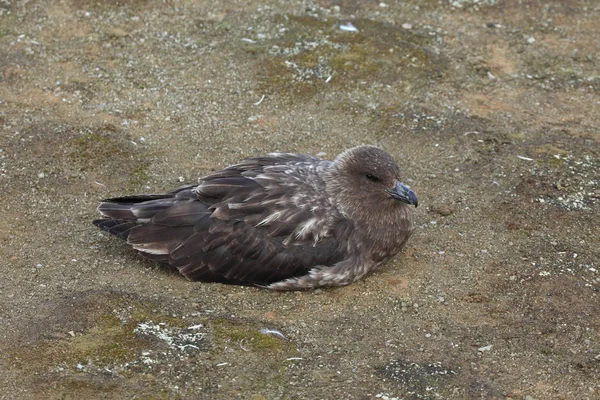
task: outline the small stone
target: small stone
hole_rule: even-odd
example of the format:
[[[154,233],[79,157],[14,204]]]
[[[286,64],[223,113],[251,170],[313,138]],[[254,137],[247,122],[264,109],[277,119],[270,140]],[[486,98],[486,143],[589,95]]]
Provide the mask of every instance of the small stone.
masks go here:
[[[441,205],[434,205],[430,208],[432,212],[442,216],[448,216],[454,213],[456,211],[453,207]]]
[[[342,24],[339,26],[340,30],[348,32],[359,32],[358,28],[355,27],[352,23],[348,22],[343,24]]]
[[[533,37],[529,37],[527,40],[528,43],[531,44],[535,43],[536,41],[537,40]]]
[[[129,33],[123,29],[119,27],[114,27],[108,30],[107,31],[107,35],[110,37],[118,38],[122,38],[130,35],[129,34]]]
[[[490,344],[479,348],[478,347],[478,351],[481,352],[490,351],[492,349],[493,345]]]
[[[402,28],[408,30],[412,29],[413,27],[413,25],[409,23],[404,23],[403,25],[402,23]]]

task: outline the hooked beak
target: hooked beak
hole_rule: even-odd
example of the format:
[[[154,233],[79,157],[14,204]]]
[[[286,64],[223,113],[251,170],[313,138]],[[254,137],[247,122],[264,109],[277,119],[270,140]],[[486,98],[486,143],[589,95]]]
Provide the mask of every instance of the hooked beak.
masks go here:
[[[396,199],[410,205],[418,206],[418,199],[414,191],[410,189],[410,187],[402,183],[403,182],[396,181],[394,188],[390,189],[386,189],[385,192],[395,199]]]

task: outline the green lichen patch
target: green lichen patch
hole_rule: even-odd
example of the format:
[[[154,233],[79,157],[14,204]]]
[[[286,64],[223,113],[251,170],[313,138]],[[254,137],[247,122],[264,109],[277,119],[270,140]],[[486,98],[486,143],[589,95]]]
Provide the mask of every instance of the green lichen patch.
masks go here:
[[[129,172],[128,177],[128,182],[127,184],[128,190],[133,191],[140,188],[149,181],[150,177],[149,173],[149,169],[150,163],[146,161],[142,161],[137,165]]]
[[[347,32],[339,29],[341,21],[333,20],[322,20],[306,16],[298,17],[288,16],[285,33],[279,37],[265,42],[259,77],[263,91],[270,92],[289,90],[296,94],[312,95],[327,85],[338,87],[368,83],[374,83],[390,85],[410,85],[420,83],[426,85],[442,76],[445,66],[444,59],[430,49],[431,41],[429,37],[415,34],[394,25],[365,19],[353,21],[359,32]]]
[[[128,191],[138,189],[148,182],[150,162],[141,157],[144,153],[144,149],[138,149],[139,145],[110,125],[96,129],[84,129],[69,142],[69,156],[79,167],[80,171],[94,171],[108,167],[112,169],[126,179]]]
[[[56,312],[44,320],[47,307],[42,307],[39,321],[32,321],[24,335],[29,338],[26,346],[18,342],[8,355],[16,368],[38,377],[39,390],[49,381],[57,388],[67,388],[81,394],[91,390],[102,392],[112,392],[123,385],[148,387],[161,386],[152,375],[155,368],[162,368],[175,362],[185,364],[186,360],[203,352],[206,333],[204,325],[195,318],[175,315],[165,309],[165,305],[152,300],[142,299],[121,292],[92,292],[75,295],[47,306]],[[160,387],[152,392],[160,392]]]
[[[99,367],[105,367],[111,365],[132,361],[135,357],[137,352],[141,350],[146,343],[135,336],[129,327],[125,325],[109,328],[99,325],[91,328],[82,334],[69,340],[67,345],[68,351],[64,362],[69,365],[77,364],[84,365],[91,363]]]
[[[269,333],[253,324],[245,324],[241,321],[237,321],[221,318],[211,321],[211,326],[213,331],[214,343],[217,346],[229,345],[244,350],[267,353],[295,353],[289,341],[285,338],[277,334]]]
[[[94,188],[109,187],[122,187],[128,190],[140,190],[149,181],[149,170],[152,160],[148,150],[143,143],[137,143],[128,133],[110,124],[98,124],[89,126],[55,125],[34,125],[23,131],[3,147],[14,153],[14,167],[12,172],[17,182],[29,181],[38,179],[39,189],[43,191],[51,191],[60,188],[61,192],[67,193],[71,190],[78,193],[82,190],[79,185],[83,182]]]
[[[76,311],[76,315],[65,316],[66,321],[59,317],[46,328],[52,333],[51,338],[39,337],[27,348],[15,350],[13,354],[15,360],[20,360],[23,367],[37,366],[61,371],[66,370],[81,371],[89,366],[97,368],[114,367],[134,360],[143,349],[150,347],[150,339],[136,334],[135,327],[142,321],[149,317],[160,320],[160,314],[137,302],[120,295],[100,294],[93,300],[89,297],[82,303],[83,308]],[[164,320],[171,320],[166,314]]]
[[[95,128],[83,128],[79,132],[63,133],[72,136],[68,141],[68,149],[71,160],[77,163],[82,170],[93,169],[96,165],[121,159],[133,157],[133,144],[124,137],[118,133],[115,127],[111,125],[106,126]]]

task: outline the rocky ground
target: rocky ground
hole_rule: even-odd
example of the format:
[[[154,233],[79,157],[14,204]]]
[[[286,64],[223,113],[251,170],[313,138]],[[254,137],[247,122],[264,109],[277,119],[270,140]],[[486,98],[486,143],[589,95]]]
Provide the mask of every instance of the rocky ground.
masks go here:
[[[0,399],[165,398],[246,399],[600,399],[600,29],[600,3],[594,0],[282,1],[104,0],[0,1]],[[375,274],[349,287],[293,293],[275,293],[255,288],[193,283],[136,255],[128,246],[91,226],[99,199],[125,194],[162,192],[248,156],[280,151],[335,154],[360,143],[381,145],[395,156],[403,170],[404,178],[419,194],[418,229],[404,252]]]

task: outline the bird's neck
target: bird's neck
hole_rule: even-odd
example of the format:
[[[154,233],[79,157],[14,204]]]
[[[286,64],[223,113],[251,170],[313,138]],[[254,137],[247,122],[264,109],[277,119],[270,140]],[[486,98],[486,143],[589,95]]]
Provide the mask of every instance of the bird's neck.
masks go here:
[[[356,227],[356,232],[362,232],[360,240],[368,246],[375,250],[371,256],[374,260],[384,260],[400,251],[414,230],[413,215],[413,208],[404,204],[398,204],[398,200],[393,200],[388,204],[379,204],[378,208],[375,212],[367,213],[358,213],[353,217]]]

